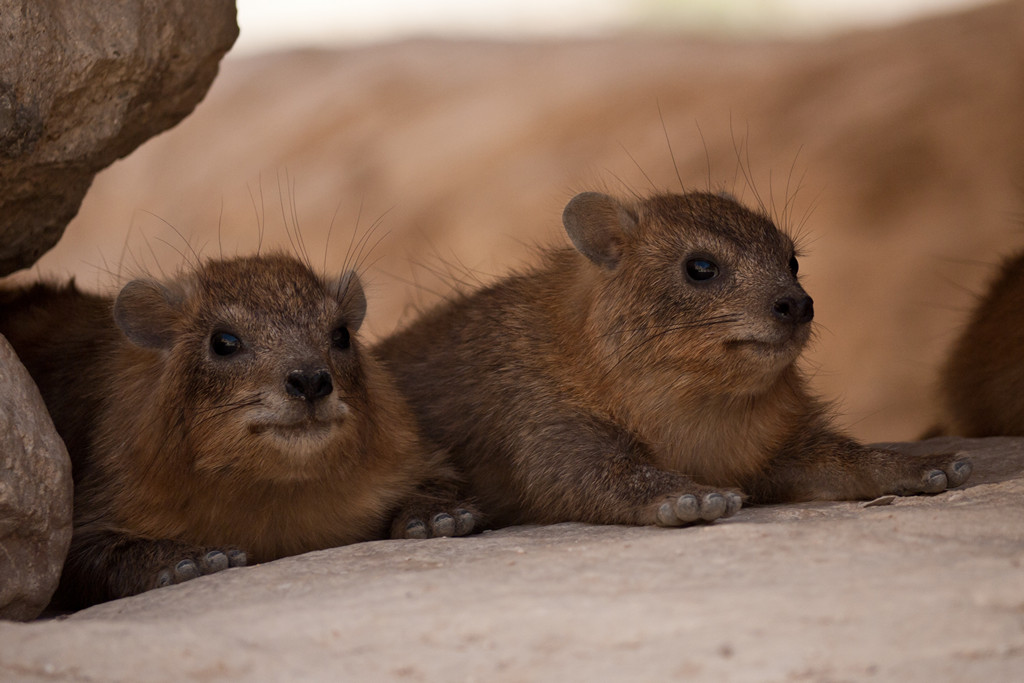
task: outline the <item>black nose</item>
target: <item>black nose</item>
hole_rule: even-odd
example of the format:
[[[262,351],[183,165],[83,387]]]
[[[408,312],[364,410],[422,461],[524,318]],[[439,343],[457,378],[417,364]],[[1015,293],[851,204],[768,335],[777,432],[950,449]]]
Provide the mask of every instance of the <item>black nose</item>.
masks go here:
[[[289,395],[312,402],[329,395],[333,390],[331,376],[325,369],[312,372],[294,371],[289,374],[286,380],[286,390]]]
[[[813,307],[813,300],[808,295],[803,295],[798,297],[785,297],[778,300],[773,304],[772,311],[772,315],[782,322],[793,324],[801,324],[810,322],[813,318],[814,314]]]

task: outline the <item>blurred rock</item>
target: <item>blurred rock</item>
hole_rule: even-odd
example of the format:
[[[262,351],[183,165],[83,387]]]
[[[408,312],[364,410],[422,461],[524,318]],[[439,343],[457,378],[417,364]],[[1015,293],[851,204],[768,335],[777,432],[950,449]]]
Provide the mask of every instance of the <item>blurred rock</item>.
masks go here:
[[[36,386],[6,340],[0,335],[0,432],[0,619],[32,620],[44,610],[56,588],[71,536],[72,508],[72,487],[71,464],[63,442],[57,434]]]
[[[935,372],[999,255],[1024,246],[1018,218],[1024,206],[1024,1],[1017,0],[882,28],[802,41],[712,39],[666,32],[572,41],[490,42],[421,40],[345,49],[300,51],[226,60],[209,95],[194,115],[100,174],[60,244],[39,262],[42,273],[76,274],[85,286],[105,289],[102,266],[131,268],[154,249],[168,273],[182,264],[183,234],[197,251],[253,252],[258,245],[290,247],[281,216],[296,216],[311,260],[339,273],[347,260],[363,264],[370,298],[366,334],[382,336],[448,291],[455,279],[471,287],[536,261],[535,244],[568,244],[559,220],[563,206],[578,190],[602,190],[625,195],[680,187],[725,189],[753,207],[761,200],[801,245],[800,272],[815,304],[817,334],[804,363],[816,390],[841,407],[842,425],[863,441],[914,439],[933,422]],[[359,259],[358,239],[371,231]]]
[[[74,217],[95,173],[154,135],[176,124],[200,102],[217,72],[219,60],[231,46],[238,34],[233,0],[187,0],[171,3],[154,0],[118,0],[107,2],[66,2],[59,0],[0,0],[0,153],[0,276],[31,265],[59,239],[69,221]]]

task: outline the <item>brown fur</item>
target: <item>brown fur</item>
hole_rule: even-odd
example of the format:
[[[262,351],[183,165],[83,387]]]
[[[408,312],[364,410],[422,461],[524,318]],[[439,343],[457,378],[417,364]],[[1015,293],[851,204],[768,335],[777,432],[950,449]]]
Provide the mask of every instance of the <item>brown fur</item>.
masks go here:
[[[452,474],[440,455],[429,455],[420,441],[413,418],[386,371],[364,349],[356,334],[365,313],[365,298],[353,272],[328,283],[292,257],[273,255],[208,262],[166,283],[138,279],[124,287],[116,300],[84,293],[70,284],[0,293],[0,330],[10,341],[36,381],[74,462],[75,531],[58,598],[75,607],[125,595],[247,561],[260,562],[317,549],[394,535],[469,532],[472,512],[456,507]],[[328,372],[331,392],[314,399],[287,385],[294,370],[313,376],[314,369]],[[226,357],[216,354],[211,339],[221,331],[241,339],[241,350]],[[455,518],[437,528],[432,513]],[[342,327],[348,333],[333,344],[332,335]]]
[[[498,524],[568,521],[675,525],[732,514],[741,505],[736,489],[759,503],[821,499],[869,498],[886,493],[934,492],[966,480],[970,464],[949,454],[911,461],[895,453],[863,447],[834,429],[826,407],[809,394],[795,362],[810,336],[811,303],[797,280],[794,244],[765,216],[749,211],[730,198],[712,194],[660,195],[630,203],[586,192],[569,203],[562,218],[576,249],[549,250],[539,267],[433,309],[375,349],[389,365],[418,416],[422,430],[437,446],[449,448],[469,478],[472,493]],[[691,281],[685,269],[695,258],[717,263],[719,276],[704,282]]]
[[[945,414],[939,425],[931,431],[934,436],[942,433],[970,437],[981,437],[1001,435],[1024,435],[1024,332],[1024,251],[1007,258],[1002,264],[999,272],[971,315],[942,369],[940,391],[944,404]]]

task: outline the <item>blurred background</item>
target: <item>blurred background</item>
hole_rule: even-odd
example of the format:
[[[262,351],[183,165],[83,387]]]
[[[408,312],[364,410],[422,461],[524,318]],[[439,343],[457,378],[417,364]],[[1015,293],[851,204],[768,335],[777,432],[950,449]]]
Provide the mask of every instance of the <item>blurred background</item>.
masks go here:
[[[174,272],[191,250],[214,256],[301,242],[313,263],[333,273],[357,264],[368,287],[370,338],[384,335],[457,286],[473,286],[536,261],[535,245],[567,244],[559,222],[562,207],[578,190],[597,189],[620,194],[680,189],[723,189],[772,212],[780,225],[800,237],[804,283],[816,302],[818,335],[804,362],[818,392],[837,403],[843,427],[865,440],[912,440],[934,418],[936,369],[1000,257],[1024,244],[1024,3],[965,0],[690,0],[554,0],[325,2],[239,0],[240,37],[208,96],[190,117],[100,174],[60,244],[20,278],[75,276],[83,288],[110,291],[125,277],[142,270]]]
[[[241,35],[232,53],[241,55],[306,46],[333,47],[395,40],[411,37],[518,39],[531,38],[554,39],[617,34],[627,31],[717,34],[735,36],[811,37],[862,27],[879,26],[982,4],[985,0],[835,0],[825,3],[815,0],[494,0],[484,3],[467,0],[384,0],[373,4],[351,0],[292,0],[285,11],[276,0],[238,0]]]

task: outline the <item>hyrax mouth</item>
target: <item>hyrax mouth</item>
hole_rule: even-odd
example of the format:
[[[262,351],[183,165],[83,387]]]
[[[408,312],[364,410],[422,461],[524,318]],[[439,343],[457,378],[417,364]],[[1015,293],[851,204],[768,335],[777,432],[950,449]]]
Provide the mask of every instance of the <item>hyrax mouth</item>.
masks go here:
[[[345,403],[339,402],[330,406],[331,410],[319,409],[311,403],[306,410],[297,410],[298,406],[291,405],[280,411],[267,411],[263,414],[256,416],[247,423],[248,430],[252,435],[269,434],[292,440],[307,437],[322,438],[345,422],[350,411]]]

